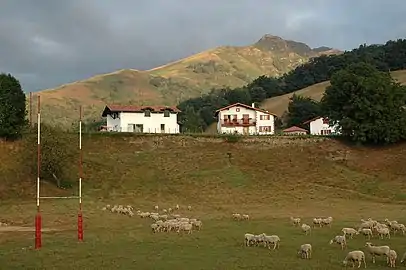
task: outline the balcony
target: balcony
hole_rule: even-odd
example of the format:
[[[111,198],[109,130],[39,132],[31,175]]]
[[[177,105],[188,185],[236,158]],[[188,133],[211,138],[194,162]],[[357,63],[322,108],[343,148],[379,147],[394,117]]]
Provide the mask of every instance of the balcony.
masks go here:
[[[243,126],[254,126],[256,125],[256,121],[253,119],[235,119],[227,120],[229,119],[225,119],[221,120],[221,126],[226,127]]]

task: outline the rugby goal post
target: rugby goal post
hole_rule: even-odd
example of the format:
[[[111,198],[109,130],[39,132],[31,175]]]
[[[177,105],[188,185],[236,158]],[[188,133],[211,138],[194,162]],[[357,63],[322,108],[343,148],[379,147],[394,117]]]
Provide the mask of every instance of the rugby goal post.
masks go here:
[[[42,218],[40,208],[40,201],[46,199],[78,199],[79,203],[78,218],[77,224],[78,234],[78,240],[83,242],[83,225],[82,202],[82,185],[83,169],[82,165],[83,161],[82,146],[82,106],[79,107],[79,171],[78,196],[40,196],[40,188],[41,154],[41,120],[40,101],[40,97],[38,94],[37,101],[37,166],[37,171],[36,194],[36,204],[37,212],[35,218],[35,249],[40,249],[42,246]]]

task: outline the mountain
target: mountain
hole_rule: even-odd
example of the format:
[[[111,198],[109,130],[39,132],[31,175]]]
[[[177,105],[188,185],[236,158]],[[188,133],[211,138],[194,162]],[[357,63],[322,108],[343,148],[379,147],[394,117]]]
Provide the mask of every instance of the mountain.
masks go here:
[[[44,122],[61,125],[68,127],[78,120],[78,109],[81,104],[84,110],[84,119],[88,121],[96,121],[101,120],[101,112],[106,103],[145,105],[173,105],[182,100],[199,96],[208,92],[213,88],[228,87],[237,87],[245,85],[261,75],[280,76],[312,58],[325,54],[336,54],[341,52],[328,47],[321,47],[314,49],[303,43],[289,40],[285,40],[280,37],[266,34],[254,44],[240,47],[230,46],[224,46],[208,50],[174,62],[149,70],[143,71],[132,69],[119,70],[108,74],[99,75],[83,80],[63,85],[53,89],[48,89],[35,93],[41,96],[41,115]],[[36,113],[34,109],[31,113]]]

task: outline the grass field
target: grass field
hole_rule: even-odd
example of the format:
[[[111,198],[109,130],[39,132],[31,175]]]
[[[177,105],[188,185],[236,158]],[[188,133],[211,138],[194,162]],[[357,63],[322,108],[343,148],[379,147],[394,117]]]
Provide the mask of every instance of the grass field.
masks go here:
[[[267,138],[250,138],[234,143],[226,143],[223,138],[170,136],[166,137],[84,136],[84,207],[85,241],[79,244],[76,239],[77,201],[44,201],[42,207],[44,228],[58,230],[43,233],[43,247],[40,251],[33,250],[34,232],[0,232],[0,269],[252,269],[342,269],[341,262],[349,250],[364,249],[365,241],[361,235],[349,241],[347,250],[341,251],[340,246],[327,244],[345,226],[358,226],[360,218],[393,219],[405,223],[406,190],[405,145],[372,149],[349,146],[329,139]],[[34,181],[15,173],[18,166],[17,153],[22,150],[19,146],[2,144],[0,156],[5,162],[2,167],[4,179],[0,184],[0,195],[3,199],[0,208],[0,221],[17,226],[32,226],[35,214],[35,201],[31,198],[36,189]],[[152,211],[155,204],[163,208],[172,207],[178,203],[181,207],[179,215],[203,220],[203,229],[190,235],[171,233],[152,233],[150,229],[151,220],[114,214],[100,210],[106,204],[130,204],[143,211]],[[333,228],[317,228],[307,237],[289,223],[289,216],[299,216],[307,223],[317,216],[334,216]],[[243,234],[256,233],[278,234],[281,240],[280,250],[272,251],[262,247],[243,247]],[[371,239],[374,244],[389,244],[401,257],[406,250],[404,244],[405,236],[396,236],[388,240]],[[303,243],[312,243],[314,251],[312,259],[307,261],[296,257],[297,248]],[[51,185],[44,185],[43,194],[50,196],[54,194],[69,195],[76,191],[56,191]],[[251,221],[233,221],[230,215],[235,212],[250,214]],[[369,269],[385,269],[385,259],[380,258],[374,267],[368,254],[367,265]],[[72,164],[72,178],[76,175],[76,164]],[[226,153],[233,155],[230,164]],[[184,209],[188,205],[193,206],[191,211]]]

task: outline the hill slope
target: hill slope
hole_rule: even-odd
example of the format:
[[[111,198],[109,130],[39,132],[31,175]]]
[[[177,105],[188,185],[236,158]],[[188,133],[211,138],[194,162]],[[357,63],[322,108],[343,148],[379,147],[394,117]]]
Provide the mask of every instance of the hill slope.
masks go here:
[[[314,57],[324,54],[335,54],[341,52],[325,47],[312,49],[304,43],[283,40],[279,37],[266,35],[253,45],[242,47],[225,46],[212,49],[160,67],[145,71],[130,69],[117,71],[112,73],[96,76],[85,80],[63,85],[57,88],[40,91],[42,107],[43,120],[47,122],[68,125],[77,120],[77,111],[80,104],[84,106],[86,119],[99,120],[102,108],[107,103],[150,105],[158,104],[169,105],[177,104],[181,100],[199,96],[213,88],[226,86],[231,87],[236,87],[244,85],[261,75],[279,76]]]
[[[315,100],[320,101],[323,95],[326,88],[330,85],[330,81],[319,83],[291,93],[276,97],[267,99],[261,103],[261,108],[268,110],[281,117],[286,110],[287,112],[289,102],[291,97],[295,94],[309,97]],[[400,83],[406,85],[406,70],[401,70],[399,71],[395,71],[391,72],[392,77]]]

